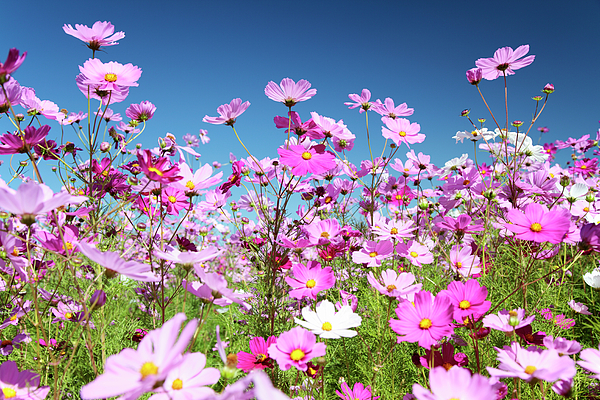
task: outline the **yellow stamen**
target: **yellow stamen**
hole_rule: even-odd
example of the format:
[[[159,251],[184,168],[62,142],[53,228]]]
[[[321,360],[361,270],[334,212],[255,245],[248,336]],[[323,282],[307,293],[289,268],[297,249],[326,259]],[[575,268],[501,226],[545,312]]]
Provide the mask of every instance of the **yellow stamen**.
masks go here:
[[[192,190],[194,190],[195,186],[193,182],[192,181],[188,181],[185,186],[189,189]]]
[[[332,330],[332,326],[331,323],[327,322],[324,322],[322,326],[322,330],[326,331],[330,331]]]
[[[305,353],[300,349],[296,349],[291,352],[290,357],[293,361],[298,361],[304,358],[305,357]]]
[[[430,319],[426,318],[423,318],[419,324],[419,327],[422,329],[428,329],[432,326],[432,322]]]
[[[536,367],[532,366],[527,366],[524,371],[526,373],[530,375],[534,373],[537,369]]]
[[[401,131],[397,134],[399,134],[399,136],[404,137],[407,135],[405,131]]]
[[[470,308],[471,305],[469,301],[468,300],[464,300],[459,303],[459,307],[464,310]]]
[[[321,237],[325,238],[329,238],[330,234],[327,232],[322,232],[320,236]]]
[[[175,379],[172,384],[172,389],[177,390],[181,390],[183,386],[183,383],[181,379]]]
[[[378,254],[378,253],[374,251],[370,253],[369,252],[369,256],[372,258],[376,257]]]
[[[11,388],[6,387],[1,389],[3,393],[5,398],[12,398],[16,397],[16,392],[15,390]]]
[[[118,78],[116,74],[112,73],[107,73],[104,78],[106,81],[111,82],[116,82]]]
[[[149,376],[150,375],[156,375],[158,372],[158,367],[152,362],[145,362],[142,366],[140,372],[142,376],[142,380]]]
[[[413,251],[410,253],[410,256],[416,258],[418,255],[418,253]]]
[[[312,154],[311,153],[306,151],[302,153],[302,158],[305,160],[310,160],[312,158]]]
[[[390,231],[390,234],[395,235],[398,233],[398,229],[394,227],[394,229],[393,227]]]
[[[176,203],[177,202],[177,198],[174,196],[168,196],[168,201],[172,203]]]
[[[163,172],[158,169],[154,167],[149,167],[148,170],[149,172],[153,172],[160,176],[163,176]]]
[[[73,316],[73,314],[69,312],[65,313],[65,318],[67,319],[71,319]]]
[[[316,281],[312,279],[311,279],[306,282],[306,287],[310,289],[315,287],[316,285]]]
[[[392,292],[394,290],[398,288],[395,285],[391,284],[390,286],[389,284],[386,288],[388,292]]]
[[[536,232],[540,232],[542,231],[542,227],[541,224],[537,223],[533,223],[530,227],[531,231]]]

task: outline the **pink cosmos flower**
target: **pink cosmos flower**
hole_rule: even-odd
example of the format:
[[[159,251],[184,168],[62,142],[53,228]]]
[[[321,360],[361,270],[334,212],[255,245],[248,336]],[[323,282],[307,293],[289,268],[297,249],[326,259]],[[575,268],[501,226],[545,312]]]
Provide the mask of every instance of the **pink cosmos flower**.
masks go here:
[[[69,24],[65,24],[62,29],[68,34],[77,38],[87,43],[87,47],[95,51],[99,50],[101,46],[110,46],[118,44],[117,41],[125,37],[124,32],[118,32],[113,34],[114,30],[114,26],[109,22],[96,21],[91,29],[85,25],[76,24],[75,29]]]
[[[383,104],[378,98],[375,103],[371,104],[374,111],[381,115],[392,119],[396,119],[397,117],[414,115],[414,108],[408,108],[407,104],[403,103],[396,107],[392,98],[386,98]]]
[[[582,303],[575,302],[574,300],[569,300],[568,304],[575,312],[586,315],[593,315],[588,311],[588,307]]]
[[[367,276],[368,282],[377,290],[382,294],[390,297],[408,299],[408,296],[412,295],[421,290],[422,284],[414,284],[415,280],[415,276],[411,273],[402,273],[398,275],[397,272],[392,269],[387,269],[381,273],[380,279],[375,279],[373,272],[369,272]]]
[[[81,83],[85,85],[100,85],[96,87],[97,90],[114,91],[120,92],[124,87],[138,86],[137,80],[141,77],[142,70],[130,63],[125,65],[115,62],[102,63],[98,58],[90,59],[84,63],[83,67],[79,67],[80,71],[85,77]]]
[[[159,392],[149,398],[153,400],[187,400],[191,398],[199,399],[214,395],[214,391],[207,385],[212,385],[218,382],[221,376],[221,372],[215,368],[204,368],[206,364],[206,356],[201,353],[189,353],[182,356],[182,361],[178,366],[170,370],[162,386],[155,390]]]
[[[302,371],[306,371],[308,367],[307,362],[314,358],[326,355],[326,345],[323,343],[316,343],[316,336],[312,333],[305,329],[300,327],[295,327],[289,331],[281,334],[275,343],[270,345],[268,349],[269,356],[277,361],[281,370],[288,370],[293,366]]]
[[[152,118],[155,111],[156,111],[156,107],[149,101],[143,101],[139,104],[131,104],[126,110],[126,116],[133,120],[140,122],[144,122]]]
[[[82,83],[87,80],[86,76],[80,73],[76,78],[76,83],[79,89],[86,98],[93,98],[101,101],[103,105],[118,103],[124,101],[127,97],[129,93],[129,86],[119,86],[117,90],[107,91],[109,90],[100,90],[101,84],[90,85]]]
[[[349,102],[343,103],[349,107],[349,109],[353,109],[359,107],[360,107],[359,113],[362,113],[366,111],[371,108],[371,104],[369,101],[371,97],[371,92],[367,89],[363,89],[360,96],[357,94],[349,94],[348,97],[355,102]]]
[[[493,58],[480,58],[475,62],[476,66],[482,69],[482,75],[484,79],[492,80],[504,75],[513,75],[515,70],[522,68],[531,64],[534,60],[536,56],[532,55],[523,58],[529,51],[529,45],[523,45],[514,50],[510,47],[499,48],[494,54]]]
[[[393,243],[387,239],[379,242],[375,241],[366,241],[365,246],[359,251],[352,252],[352,261],[358,264],[366,264],[367,267],[373,267],[380,266],[383,260],[389,257],[394,248]]]
[[[529,325],[536,318],[533,315],[525,318],[525,309],[519,309],[508,311],[504,309],[497,314],[491,314],[486,316],[483,320],[483,326],[498,330],[505,332],[511,332],[516,329]]]
[[[272,81],[268,83],[264,90],[267,97],[274,101],[281,102],[286,106],[291,108],[300,101],[304,101],[309,99],[315,95],[317,91],[316,89],[310,89],[311,83],[303,79],[295,83],[291,78],[284,78],[279,85]]]
[[[433,255],[427,246],[421,244],[415,241],[410,240],[406,244],[402,242],[398,243],[396,247],[396,250],[399,256],[405,257],[410,263],[416,266],[420,267],[424,264],[431,264],[434,259]]]
[[[350,132],[345,124],[343,124],[343,120],[336,121],[333,119],[328,117],[322,116],[315,112],[311,112],[312,120],[315,126],[315,128],[308,131],[307,133],[310,138],[319,140],[319,139],[336,137],[347,141],[355,139],[355,135]]]
[[[592,375],[593,378],[600,379],[600,351],[592,348],[588,348],[581,351],[580,356],[582,361],[578,361],[579,365],[589,371],[596,375]]]
[[[197,320],[193,320],[188,323],[179,335],[180,328],[186,317],[184,313],[179,313],[167,322],[160,328],[150,332],[143,338],[136,350],[128,348],[115,355],[109,356],[104,369],[104,373],[81,389],[80,394],[82,399],[98,399],[122,395],[124,400],[134,399],[162,384],[170,373],[185,360],[181,355],[185,350],[197,326]]]
[[[410,123],[410,121],[404,118],[399,118],[393,119],[386,117],[382,117],[382,121],[385,123],[386,127],[382,127],[382,133],[383,137],[393,140],[396,145],[399,145],[404,142],[410,149],[410,144],[420,143],[424,142],[426,135],[419,133],[420,125],[416,123]]]
[[[380,396],[373,396],[371,386],[365,386],[359,382],[355,383],[351,390],[349,386],[346,382],[342,382],[341,387],[342,393],[336,390],[336,394],[343,400],[376,400],[380,398]]]
[[[144,150],[139,150],[137,156],[140,169],[142,170],[148,179],[165,184],[181,180],[183,177],[179,176],[179,169],[177,165],[171,165],[170,161],[166,157],[154,158],[150,150],[146,149]]]
[[[156,282],[161,280],[161,277],[155,275],[151,270],[151,266],[147,264],[142,264],[135,261],[126,261],[122,259],[118,253],[112,252],[103,252],[91,245],[80,241],[78,245],[80,251],[91,260],[107,269],[107,275],[114,275],[114,273],[119,273],[131,279],[144,282]]]
[[[9,78],[3,86],[4,90],[0,90],[0,113],[8,113],[10,110],[10,106],[19,104],[21,99],[22,89],[19,83],[13,78]]]
[[[315,261],[308,261],[307,265],[298,263],[293,265],[292,270],[293,277],[286,277],[285,281],[294,289],[289,292],[290,297],[300,299],[304,297],[309,297],[316,301],[317,295],[320,291],[326,290],[334,286],[336,280],[331,267],[321,268],[321,264]]]
[[[405,341],[410,342],[418,342],[419,346],[428,348],[444,337],[453,334],[453,327],[451,326],[453,311],[453,306],[448,298],[444,296],[439,296],[433,297],[430,292],[422,291],[415,294],[414,305],[409,301],[401,302],[395,310],[399,320],[390,319],[390,326],[392,330],[400,335],[397,339],[398,343]]]
[[[23,135],[17,134],[3,134],[0,138],[0,154],[9,154],[26,153],[31,150],[37,145],[43,144],[51,128],[49,125],[44,125],[37,129],[33,126],[29,126],[24,129]]]
[[[40,376],[32,370],[27,370],[19,371],[17,365],[14,361],[5,361],[0,366],[0,392],[3,394],[2,399],[29,400],[41,400],[45,399],[50,389],[50,386],[39,387],[40,381]]]
[[[256,337],[250,340],[249,345],[251,354],[243,351],[237,352],[238,361],[237,368],[247,372],[253,369],[258,369],[273,368],[273,360],[268,355],[268,348],[277,342],[277,338],[275,336],[271,336],[266,340],[261,337]]]
[[[509,222],[504,225],[506,228],[514,233],[516,238],[523,240],[530,240],[538,243],[547,242],[557,244],[562,242],[563,238],[569,230],[570,226],[570,220],[565,210],[559,209],[549,210],[543,205],[536,203],[529,203],[523,212],[516,209],[510,210],[506,217]]]
[[[199,137],[202,143],[203,144],[207,144],[210,142],[210,138],[208,135],[208,131],[203,129],[200,129],[199,132]]]
[[[490,308],[491,302],[485,300],[489,291],[484,285],[482,288],[477,280],[471,279],[464,283],[459,281],[454,281],[449,284],[446,290],[442,290],[439,294],[447,296],[454,306],[454,319],[462,324],[465,318],[469,318],[472,322],[485,314]]]
[[[448,266],[450,269],[464,277],[477,274],[481,272],[480,264],[480,260],[478,256],[471,254],[472,250],[470,246],[466,245],[460,247],[457,245],[453,245],[449,253],[450,261]]]
[[[561,355],[571,355],[579,353],[581,351],[582,347],[577,341],[573,340],[568,340],[564,338],[560,337],[555,338],[552,336],[545,336],[543,340],[543,345],[549,349],[553,349],[557,351]]]
[[[335,155],[330,152],[324,152],[324,146],[320,145],[314,146],[308,149],[301,145],[289,145],[287,148],[283,147],[278,148],[279,160],[281,164],[288,166],[292,168],[291,173],[296,176],[303,176],[308,173],[319,174],[329,170],[336,166]]]
[[[429,380],[431,392],[427,389],[418,384],[413,384],[413,393],[418,400],[445,400],[451,398],[470,400],[489,400],[497,398],[495,391],[488,379],[478,374],[472,374],[468,369],[459,367],[454,367],[447,370],[443,367],[436,367],[430,373]]]
[[[211,293],[217,298],[217,294],[243,307],[247,310],[251,310],[251,306],[243,300],[248,297],[248,295],[237,293],[233,290],[227,287],[228,283],[225,277],[217,273],[208,273],[199,265],[194,265],[194,270],[197,276],[201,279],[205,286],[209,288]]]
[[[73,196],[65,192],[53,193],[52,189],[45,185],[32,182],[27,183],[22,183],[16,191],[6,186],[0,186],[0,207],[6,211],[17,215],[26,216],[33,216],[46,213],[66,204],[80,204],[88,199],[83,196]]]
[[[184,191],[173,187],[169,187],[162,190],[161,195],[161,201],[162,205],[166,207],[167,213],[171,215],[178,215],[181,210],[186,210],[191,209],[193,205],[190,200],[190,198],[186,195]]]
[[[304,229],[308,240],[311,245],[326,245],[336,238],[339,233],[341,232],[341,228],[337,219],[333,218],[314,222],[305,226]]]
[[[553,382],[559,379],[564,380],[568,380],[574,377],[576,373],[575,362],[567,356],[561,357],[556,350],[543,350],[534,346],[523,348],[516,342],[512,342],[511,346],[505,346],[503,349],[495,348],[498,352],[497,360],[500,361],[498,368],[487,367],[488,372],[492,377],[501,378],[517,377],[527,382],[535,380],[544,380],[549,382]]]
[[[27,52],[25,52],[19,56],[19,50],[15,48],[10,49],[6,60],[4,63],[0,63],[0,83],[6,83],[9,79],[11,74],[19,68],[26,58]]]
[[[233,126],[236,122],[236,118],[240,115],[250,106],[250,102],[247,101],[243,103],[240,98],[236,98],[231,101],[230,104],[224,104],[218,107],[217,112],[221,115],[218,117],[210,117],[207,115],[203,118],[203,122],[214,124],[224,124],[229,126]]]

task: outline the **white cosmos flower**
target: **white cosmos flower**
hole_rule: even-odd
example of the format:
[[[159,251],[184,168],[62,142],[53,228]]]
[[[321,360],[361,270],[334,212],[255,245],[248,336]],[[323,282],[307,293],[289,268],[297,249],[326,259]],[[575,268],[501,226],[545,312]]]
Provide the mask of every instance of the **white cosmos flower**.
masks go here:
[[[596,269],[594,269],[591,273],[587,273],[583,275],[583,278],[586,283],[593,288],[598,289],[600,289],[600,270]]]
[[[334,304],[327,300],[323,300],[316,308],[316,312],[311,310],[310,307],[304,307],[302,311],[302,315],[305,321],[295,317],[296,323],[308,329],[313,333],[323,338],[337,339],[343,337],[354,337],[358,332],[348,329],[360,326],[362,318],[353,312],[350,306],[342,306],[340,310],[336,313]]]

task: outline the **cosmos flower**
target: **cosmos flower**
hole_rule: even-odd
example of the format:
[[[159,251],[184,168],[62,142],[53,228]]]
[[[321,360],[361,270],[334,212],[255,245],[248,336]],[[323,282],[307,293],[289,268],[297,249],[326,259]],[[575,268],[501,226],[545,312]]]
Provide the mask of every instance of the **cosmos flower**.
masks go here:
[[[466,77],[470,84],[474,85],[478,85],[481,80],[483,76],[483,70],[480,68],[472,68],[466,72]]]
[[[425,291],[421,291],[415,294],[414,301],[414,306],[410,301],[405,301],[399,304],[395,311],[399,319],[390,319],[390,326],[393,331],[400,335],[397,339],[398,344],[404,341],[411,342],[418,342],[419,346],[428,348],[444,337],[453,334],[453,328],[451,325],[454,307],[446,296],[437,296],[434,298],[430,292]]]
[[[434,261],[434,257],[428,247],[415,241],[411,240],[406,243],[400,242],[396,245],[396,250],[398,255],[404,257],[412,264],[416,266],[420,267],[424,264],[430,264]]]
[[[289,145],[287,148],[283,147],[278,148],[279,159],[280,163],[292,168],[291,173],[296,176],[303,176],[308,173],[319,174],[329,170],[336,166],[335,155],[330,152],[321,151],[320,145],[314,146],[308,149],[301,145]]]
[[[300,101],[304,101],[309,99],[315,95],[317,91],[316,89],[310,89],[311,83],[303,79],[295,83],[291,78],[284,78],[279,85],[272,81],[267,84],[264,91],[268,98],[277,102],[281,102],[286,106],[291,108]]]
[[[582,303],[576,302],[573,300],[569,300],[568,304],[575,312],[586,315],[593,315],[588,311],[588,307]]]
[[[290,297],[300,299],[304,297],[309,297],[316,301],[317,294],[321,291],[329,289],[334,286],[336,280],[331,267],[321,268],[321,264],[315,261],[308,261],[306,265],[298,263],[293,265],[292,271],[293,277],[285,277],[285,281],[294,289],[289,292]]]
[[[436,367],[430,373],[429,380],[431,392],[427,389],[418,384],[413,384],[413,393],[418,400],[445,400],[451,398],[470,400],[488,400],[496,398],[496,393],[488,379],[478,374],[472,374],[468,369],[459,367],[454,367],[447,370],[443,367]]]
[[[385,123],[386,127],[382,127],[382,133],[383,137],[393,140],[396,145],[405,144],[410,148],[410,144],[420,143],[424,142],[426,135],[419,133],[420,125],[416,123],[410,123],[410,121],[404,118],[399,118],[393,119],[386,117],[382,117],[382,121]]]
[[[483,318],[483,326],[498,330],[505,332],[511,332],[516,329],[529,325],[536,318],[533,315],[525,318],[525,309],[519,309],[508,311],[504,309],[497,314],[490,314]]]
[[[9,79],[11,74],[19,68],[26,58],[27,52],[25,52],[19,56],[19,50],[15,48],[10,49],[6,60],[4,63],[0,63],[0,83],[5,84]]]
[[[488,80],[492,80],[504,75],[511,75],[515,74],[514,70],[522,68],[531,64],[534,60],[536,56],[532,55],[523,58],[529,51],[529,45],[523,45],[514,50],[510,47],[499,48],[494,54],[493,58],[480,58],[475,62],[476,66],[482,69],[482,77]]]
[[[270,357],[277,361],[281,370],[288,370],[293,366],[302,371],[306,371],[308,367],[307,364],[313,358],[324,356],[326,353],[326,347],[325,343],[316,343],[316,336],[312,333],[301,327],[296,327],[288,331],[281,334],[275,343],[270,345],[268,351]]]
[[[126,116],[133,120],[140,122],[144,122],[152,118],[156,110],[156,106],[149,101],[143,101],[139,104],[131,104],[126,110]]]
[[[138,86],[137,80],[141,77],[142,70],[130,63],[125,65],[115,62],[102,63],[98,58],[87,60],[84,65],[79,67],[80,71],[84,76],[81,84],[94,86],[96,90],[105,91],[122,91],[122,87]]]
[[[233,126],[236,122],[236,118],[242,114],[250,106],[250,102],[246,101],[243,104],[241,98],[236,98],[231,101],[230,104],[224,104],[218,107],[217,112],[221,115],[218,117],[210,117],[207,115],[203,118],[203,122],[214,124],[224,124],[229,126]]]
[[[358,332],[348,329],[360,326],[362,319],[359,315],[355,314],[350,306],[342,306],[337,313],[334,304],[326,299],[317,305],[316,311],[312,311],[309,306],[302,308],[302,315],[304,320],[297,318],[294,319],[296,323],[308,329],[313,333],[323,338],[337,339],[343,337],[354,337]]]
[[[577,361],[579,365],[589,371],[596,375],[592,375],[593,378],[600,379],[600,351],[592,348],[587,348],[582,350],[580,354],[581,361]]]
[[[132,400],[155,388],[156,384],[162,385],[173,369],[179,366],[185,359],[181,356],[193,335],[197,325],[197,320],[191,320],[179,334],[180,328],[186,317],[184,313],[180,313],[164,323],[162,327],[148,333],[141,341],[137,349],[128,348],[115,355],[110,356],[107,360],[104,369],[104,373],[88,384],[82,387],[80,394],[82,399],[97,399],[123,395],[122,399]]]
[[[114,33],[114,26],[109,22],[96,21],[91,29],[85,25],[76,24],[74,29],[70,24],[65,24],[62,29],[68,34],[77,38],[87,43],[87,47],[95,51],[99,50],[103,46],[110,46],[118,44],[117,41],[125,37],[124,32],[120,32]]]
[[[40,376],[32,370],[27,370],[19,371],[17,365],[14,361],[5,361],[0,366],[0,392],[4,395],[1,397],[5,399],[26,400],[41,400],[46,398],[50,389],[49,386],[39,387],[40,381]]]
[[[44,125],[37,129],[33,126],[29,126],[24,129],[23,135],[6,133],[0,136],[0,154],[11,154],[26,153],[37,145],[43,144],[51,128],[49,125]]]
[[[21,99],[22,89],[19,83],[13,78],[9,78],[3,86],[4,90],[0,90],[0,113],[8,113],[11,106],[19,104]]]
[[[402,273],[398,275],[397,272],[392,269],[387,269],[381,273],[380,279],[376,279],[372,272],[369,272],[367,276],[368,282],[377,290],[382,294],[390,297],[407,299],[408,295],[412,295],[421,290],[422,284],[413,284],[415,281],[415,276],[411,273]]]
[[[463,244],[461,248],[459,245],[453,245],[449,253],[450,262],[447,267],[464,277],[477,274],[481,272],[480,264],[480,260],[477,255],[473,255],[471,247]]]
[[[104,253],[88,243],[79,242],[78,246],[80,251],[88,258],[106,269],[108,275],[114,275],[114,273],[119,273],[131,279],[143,282],[156,282],[161,280],[161,278],[153,273],[149,264],[143,264],[136,261],[126,261],[122,259],[118,253],[108,251]]]
[[[177,165],[172,165],[167,157],[162,157],[155,159],[152,155],[151,151],[147,149],[143,150],[139,150],[137,154],[138,162],[140,168],[147,178],[153,181],[168,184],[183,179],[183,177],[178,175],[179,173],[179,169]]]
[[[371,92],[367,89],[362,89],[361,95],[355,94],[349,94],[348,97],[355,102],[348,102],[344,103],[349,109],[353,109],[359,107],[360,107],[359,113],[363,113],[371,108],[371,104],[369,101],[371,97]]]
[[[383,104],[379,99],[374,103],[372,105],[372,109],[376,112],[381,115],[392,119],[396,119],[397,117],[408,116],[413,115],[415,109],[408,107],[406,103],[402,103],[396,107],[392,98],[386,98]]]
[[[243,351],[237,352],[238,361],[237,368],[247,372],[253,369],[258,369],[273,368],[273,360],[268,355],[268,349],[270,345],[276,343],[277,339],[275,336],[271,336],[266,340],[261,337],[255,337],[249,340],[249,345],[251,354]]]
[[[376,400],[380,398],[380,396],[373,396],[371,386],[365,386],[359,382],[355,383],[351,390],[349,386],[346,382],[342,382],[341,387],[342,393],[336,390],[336,394],[343,400]]]
[[[376,241],[369,241],[368,239],[361,250],[352,252],[352,261],[358,264],[366,264],[367,267],[375,267],[381,265],[382,261],[390,256],[394,248],[393,242],[388,240]]]
[[[477,280],[471,279],[464,283],[460,281],[454,281],[449,284],[446,290],[439,291],[440,293],[448,297],[454,306],[454,319],[460,323],[466,318],[473,318],[476,320],[490,309],[491,302],[486,300],[488,292],[486,286],[481,286]]]
[[[506,217],[509,222],[504,225],[508,230],[514,233],[516,238],[523,240],[530,240],[538,243],[547,242],[556,244],[561,243],[563,239],[570,227],[570,219],[562,209],[549,210],[543,205],[536,203],[529,203],[523,212],[516,209],[511,209],[508,213]]]

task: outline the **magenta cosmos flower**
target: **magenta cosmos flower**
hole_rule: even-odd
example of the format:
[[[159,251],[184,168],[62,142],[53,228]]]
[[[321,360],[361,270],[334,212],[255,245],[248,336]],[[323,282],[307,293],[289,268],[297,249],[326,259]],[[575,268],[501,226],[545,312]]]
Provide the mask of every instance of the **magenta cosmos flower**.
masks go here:
[[[422,284],[413,284],[415,281],[415,276],[411,273],[402,273],[398,275],[397,272],[391,269],[387,269],[381,273],[381,279],[376,279],[371,271],[367,276],[368,282],[383,295],[396,298],[400,297],[406,299],[410,295],[415,293],[421,290]]]
[[[46,398],[50,388],[47,386],[43,387],[39,387],[40,381],[40,376],[32,370],[19,371],[15,361],[5,361],[0,366],[0,393],[2,393],[4,399],[27,400],[40,400]]]
[[[410,301],[405,301],[399,304],[395,311],[399,320],[392,319],[389,321],[391,329],[400,335],[397,339],[398,343],[405,341],[410,342],[418,342],[419,346],[428,348],[444,337],[453,334],[453,328],[451,325],[453,313],[453,307],[449,299],[444,296],[439,296],[433,297],[430,292],[422,291],[415,294],[414,305]]]
[[[416,123],[410,123],[410,121],[404,118],[398,118],[394,119],[386,117],[382,117],[382,121],[385,123],[386,127],[382,127],[382,133],[383,137],[393,140],[396,145],[399,145],[404,142],[410,149],[410,144],[421,143],[425,140],[426,135],[419,133],[420,125]]]
[[[528,382],[535,380],[541,380],[552,382],[559,380],[571,380],[576,374],[575,362],[568,356],[560,356],[556,350],[543,350],[535,346],[531,346],[527,348],[522,348],[517,342],[513,342],[510,347],[506,345],[503,349],[495,348],[498,352],[497,360],[500,361],[498,368],[486,367],[491,376],[497,378],[507,378],[516,377]]]
[[[139,104],[131,104],[126,110],[126,116],[133,120],[140,122],[144,122],[152,118],[155,111],[156,111],[156,107],[151,102],[147,101],[143,101]]]
[[[483,70],[480,68],[472,68],[466,72],[466,77],[470,84],[474,85],[478,85],[481,80],[482,80],[483,74]]]
[[[0,154],[11,154],[26,153],[35,148],[35,146],[44,144],[50,129],[51,129],[49,125],[44,125],[37,129],[33,126],[29,126],[24,129],[23,135],[6,133],[0,136]]]
[[[380,396],[373,396],[371,386],[365,386],[359,382],[355,383],[351,390],[349,386],[346,382],[342,382],[341,386],[342,392],[336,390],[336,394],[343,400],[376,400],[380,398]]]
[[[170,161],[166,157],[154,158],[150,150],[147,149],[143,150],[139,150],[137,155],[139,166],[149,180],[167,184],[183,179],[183,177],[178,175],[180,171],[177,165],[171,165]]]
[[[293,265],[292,271],[293,277],[286,277],[285,281],[294,289],[289,292],[290,297],[300,299],[304,297],[309,297],[316,301],[317,295],[320,291],[326,290],[334,286],[336,280],[331,267],[321,268],[321,264],[315,261],[309,261],[306,265],[298,263]]]
[[[249,341],[249,345],[251,353],[241,351],[237,353],[238,361],[237,368],[247,372],[254,369],[258,369],[273,368],[273,360],[268,355],[268,348],[277,342],[277,338],[275,336],[271,336],[266,340],[261,337],[255,337]]]
[[[203,122],[214,124],[224,124],[229,126],[233,126],[236,121],[236,118],[244,112],[250,106],[250,102],[246,101],[243,104],[241,98],[236,98],[231,101],[230,104],[224,104],[218,107],[217,112],[221,115],[218,117],[210,117],[207,115],[203,118]]]
[[[62,29],[68,34],[77,38],[87,43],[87,47],[95,51],[99,50],[103,46],[112,46],[118,44],[117,41],[125,37],[124,31],[114,33],[114,26],[109,22],[96,21],[91,29],[86,25],[76,24],[74,29],[70,24],[65,24]]]
[[[281,102],[286,106],[292,108],[297,102],[308,100],[316,94],[317,90],[315,89],[310,89],[311,83],[303,79],[295,83],[291,78],[284,78],[279,85],[272,81],[268,83],[264,90],[267,97],[274,101]]]
[[[326,345],[323,343],[316,343],[316,336],[312,333],[305,329],[300,327],[295,327],[279,336],[276,343],[270,345],[268,349],[269,356],[278,362],[280,369],[284,371],[289,369],[293,366],[302,371],[306,371],[308,367],[307,362],[314,358],[326,355]]]
[[[430,373],[429,380],[431,392],[418,384],[413,384],[413,394],[419,400],[446,400],[450,398],[454,399],[469,400],[488,400],[497,398],[495,389],[492,386],[488,379],[478,374],[472,374],[468,369],[459,367],[454,367],[447,370],[441,366],[433,369]]]
[[[302,176],[308,173],[318,174],[330,170],[336,166],[335,157],[332,153],[324,151],[324,146],[318,145],[308,149],[301,145],[289,145],[288,148],[282,147],[278,148],[279,160],[281,164],[291,167],[291,175]]]
[[[81,84],[94,86],[95,90],[108,91],[114,91],[121,92],[124,87],[138,86],[137,80],[141,77],[142,70],[130,63],[125,65],[115,62],[102,63],[99,59],[88,59],[81,68],[81,65],[79,68],[84,77]]]
[[[185,360],[181,356],[193,335],[197,325],[197,320],[193,320],[188,323],[179,335],[180,328],[186,317],[184,313],[179,313],[167,322],[160,328],[150,332],[142,340],[136,350],[129,348],[125,349],[118,354],[109,357],[104,368],[104,373],[81,389],[80,394],[82,399],[97,399],[123,395],[122,399],[134,399],[162,384],[172,370],[181,364]]]
[[[536,203],[531,203],[525,208],[524,212],[514,209],[510,210],[507,215],[507,219],[510,223],[504,224],[506,228],[514,233],[516,238],[523,240],[529,240],[540,243],[543,242],[548,242],[556,244],[561,243],[564,237],[570,229],[570,220],[566,213],[562,210],[549,210],[543,205]]]
[[[147,264],[143,264],[135,261],[126,261],[122,259],[118,253],[112,252],[103,252],[91,245],[83,242],[79,242],[78,245],[80,251],[87,257],[107,270],[107,275],[114,275],[114,273],[119,273],[133,280],[145,282],[156,282],[161,280],[161,277],[155,275],[151,270],[151,266]]]
[[[515,74],[514,70],[522,68],[531,64],[534,60],[536,56],[532,55],[523,58],[529,51],[529,45],[523,45],[514,50],[510,47],[499,48],[494,54],[493,58],[480,58],[475,63],[477,67],[482,69],[482,75],[484,79],[492,80],[504,75],[511,75]]]
[[[459,281],[454,281],[449,284],[446,290],[443,290],[438,294],[448,296],[454,307],[454,319],[460,323],[463,323],[464,319],[467,318],[476,320],[490,309],[491,302],[485,300],[488,293],[486,286],[481,287],[477,280],[469,280],[464,283]]]
[[[10,77],[10,74],[17,70],[25,60],[27,52],[25,52],[19,56],[19,50],[15,48],[9,49],[9,53],[5,62],[0,64],[0,83],[6,83]]]

